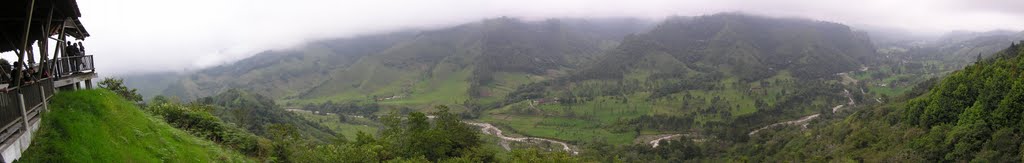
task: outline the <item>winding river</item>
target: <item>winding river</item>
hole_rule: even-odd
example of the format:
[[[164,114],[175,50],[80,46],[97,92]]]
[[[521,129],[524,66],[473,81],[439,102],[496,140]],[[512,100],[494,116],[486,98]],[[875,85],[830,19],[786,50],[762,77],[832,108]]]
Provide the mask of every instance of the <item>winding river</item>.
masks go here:
[[[661,140],[671,139],[677,137],[682,136],[682,134],[673,134],[665,136],[656,139],[649,142],[650,145],[651,143],[652,148],[655,148],[659,146]]]
[[[805,129],[809,121],[818,118],[820,114],[814,114],[802,117],[800,119],[788,121],[780,122],[765,126],[761,128],[752,131],[747,135],[753,135],[757,133],[762,130],[774,127],[785,125],[800,125]],[[849,100],[847,104],[843,105],[837,105],[831,109],[833,113],[837,112],[845,106],[849,105],[850,106],[854,105],[855,103],[849,91],[845,89],[843,93]]]
[[[467,124],[476,126],[481,127],[481,130],[484,134],[493,135],[503,140],[502,145],[507,151],[511,149],[506,141],[528,142],[532,140],[535,141],[544,141],[556,144],[563,146],[563,150],[575,155],[579,153],[578,151],[574,149],[568,144],[564,142],[549,139],[532,137],[510,137],[503,135],[502,130],[496,127],[489,123],[469,122],[463,122]]]

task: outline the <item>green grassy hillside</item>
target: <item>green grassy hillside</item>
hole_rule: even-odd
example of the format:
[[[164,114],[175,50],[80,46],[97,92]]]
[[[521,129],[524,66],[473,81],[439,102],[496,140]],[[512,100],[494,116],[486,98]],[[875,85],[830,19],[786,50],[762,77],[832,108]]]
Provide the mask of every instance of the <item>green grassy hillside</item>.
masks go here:
[[[22,158],[21,162],[249,162],[253,161],[237,152],[225,149],[207,140],[192,136],[187,133],[172,127],[161,120],[146,114],[133,104],[124,100],[114,93],[106,90],[84,90],[71,92],[62,92],[54,96],[50,105],[51,110],[43,115],[41,127],[33,139],[33,143]]]

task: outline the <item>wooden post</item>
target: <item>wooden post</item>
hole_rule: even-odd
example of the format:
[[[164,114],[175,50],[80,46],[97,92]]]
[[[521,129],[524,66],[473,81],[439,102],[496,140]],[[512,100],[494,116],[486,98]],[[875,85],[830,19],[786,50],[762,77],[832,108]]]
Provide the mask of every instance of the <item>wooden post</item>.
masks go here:
[[[18,105],[20,109],[22,116],[21,115],[23,122],[23,128],[25,132],[28,132],[29,130],[29,126],[27,114],[25,106],[24,97],[22,93],[21,95],[20,91],[17,95],[18,97]]]
[[[47,102],[48,102],[47,96],[45,90],[46,89],[44,85],[42,85],[46,83],[40,83],[39,85],[39,89],[42,101],[42,110],[48,110],[48,106]],[[48,82],[50,83],[51,86],[52,84],[52,82]]]
[[[23,63],[23,65],[27,68],[31,68],[31,65],[35,63],[35,61],[34,57],[35,53],[32,46],[26,46],[24,50],[26,51],[26,54],[23,56],[28,59],[27,60],[28,63]],[[26,41],[28,41],[27,39]],[[34,42],[33,40],[32,42]],[[30,42],[29,44],[31,44]]]

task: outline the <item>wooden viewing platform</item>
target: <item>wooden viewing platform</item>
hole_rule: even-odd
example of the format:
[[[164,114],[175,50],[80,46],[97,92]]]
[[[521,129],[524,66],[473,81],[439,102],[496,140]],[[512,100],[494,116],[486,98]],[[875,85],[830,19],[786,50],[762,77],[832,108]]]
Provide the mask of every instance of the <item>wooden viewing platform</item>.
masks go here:
[[[48,102],[57,90],[81,89],[80,83],[84,83],[87,89],[92,87],[91,80],[97,77],[93,63],[93,57],[78,48],[69,45],[72,40],[83,40],[90,35],[79,20],[81,16],[76,0],[4,0],[0,5],[0,39],[0,52],[13,52],[18,55],[15,64],[0,64],[0,159],[4,162],[12,162],[20,158],[22,154],[31,144],[33,133],[39,129],[43,113],[48,110]],[[50,46],[50,41],[58,43],[54,46]]]

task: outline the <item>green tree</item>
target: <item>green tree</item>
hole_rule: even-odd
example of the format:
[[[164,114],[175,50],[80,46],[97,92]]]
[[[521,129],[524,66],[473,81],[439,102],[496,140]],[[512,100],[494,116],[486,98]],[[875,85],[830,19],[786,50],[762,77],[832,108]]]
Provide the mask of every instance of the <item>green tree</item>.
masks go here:
[[[159,104],[170,103],[171,101],[167,97],[162,95],[157,95],[159,96],[156,96],[149,101],[151,101],[150,104]]]
[[[493,152],[488,152],[480,149],[480,141],[475,130],[461,122],[458,115],[450,113],[446,106],[435,106],[438,111],[434,113],[433,123],[426,114],[419,112],[410,112],[404,119],[393,113],[382,117],[381,120],[385,127],[382,131],[381,139],[375,141],[385,147],[385,151],[394,151],[394,158],[410,158],[423,157],[431,161],[438,161],[460,157],[464,159],[485,161],[494,159]],[[360,133],[355,144],[374,144],[372,139]]]
[[[274,147],[272,155],[273,156],[272,160],[280,162],[293,162],[292,158],[297,156],[302,151],[307,150],[301,146],[301,138],[299,134],[297,129],[293,126],[288,124],[272,124],[266,127],[271,139],[274,143],[273,147]]]
[[[1024,114],[1024,94],[1024,80],[1017,80],[1007,94],[1003,98],[999,103],[996,109],[992,113],[993,123],[994,127],[998,128],[1011,127],[1019,127],[1022,118],[1022,114]]]
[[[98,83],[99,87],[110,90],[118,94],[122,97],[129,101],[138,102],[142,101],[142,96],[138,93],[136,89],[132,88],[129,88],[124,85],[123,79],[115,78],[106,78]]]

